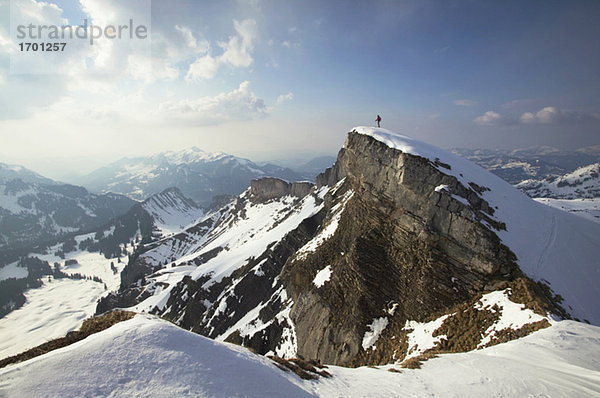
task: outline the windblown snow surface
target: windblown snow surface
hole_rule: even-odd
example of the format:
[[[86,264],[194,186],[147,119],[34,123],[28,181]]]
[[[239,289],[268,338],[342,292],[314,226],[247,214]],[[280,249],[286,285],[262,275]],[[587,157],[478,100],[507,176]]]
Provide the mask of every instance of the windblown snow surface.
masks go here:
[[[600,325],[600,224],[588,220],[536,202],[503,180],[473,163],[449,152],[411,138],[397,134],[385,129],[366,127],[356,127],[352,131],[370,136],[392,148],[414,155],[426,158],[433,162],[437,160],[451,166],[451,170],[438,166],[441,172],[455,177],[468,189],[470,181],[490,189],[480,194],[495,210],[493,218],[506,224],[506,230],[495,231],[502,241],[506,245],[516,254],[520,268],[534,280],[547,282],[555,293],[560,295],[564,300],[562,304],[576,318]]]
[[[584,396],[598,396],[600,392],[600,328],[571,321],[564,321],[522,339],[472,352],[460,354],[445,354],[424,363],[421,369],[403,369],[402,374],[388,371],[393,365],[376,368],[363,367],[355,369],[329,366],[327,370],[334,377],[308,381],[299,379],[294,373],[281,371],[269,359],[254,354],[242,347],[215,341],[186,331],[153,316],[139,315],[77,343],[30,360],[0,369],[0,397],[80,397],[84,396],[171,397],[307,397],[311,396],[332,397],[428,397],[541,396],[563,397]]]

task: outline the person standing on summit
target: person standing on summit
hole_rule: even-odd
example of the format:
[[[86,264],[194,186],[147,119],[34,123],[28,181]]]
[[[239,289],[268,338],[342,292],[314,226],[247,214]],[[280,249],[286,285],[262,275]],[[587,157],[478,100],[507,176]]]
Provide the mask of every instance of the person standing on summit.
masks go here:
[[[377,122],[378,128],[380,127],[380,123],[382,119],[381,119],[380,115],[377,115],[377,118],[374,120]]]

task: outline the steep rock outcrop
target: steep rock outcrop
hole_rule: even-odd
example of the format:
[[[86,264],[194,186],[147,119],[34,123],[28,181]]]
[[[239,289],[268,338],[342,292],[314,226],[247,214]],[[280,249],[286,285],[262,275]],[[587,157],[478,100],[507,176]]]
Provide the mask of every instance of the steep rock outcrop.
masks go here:
[[[278,178],[267,177],[264,178],[252,180],[250,184],[249,196],[252,201],[256,203],[263,203],[267,201],[289,195],[300,198],[302,198],[308,194],[313,185],[308,182],[296,182],[290,183]]]
[[[186,328],[210,337],[245,345],[262,354],[297,356],[326,363],[352,366],[393,362],[406,357],[413,348],[409,347],[408,338],[413,323],[435,321],[446,334],[441,344],[451,350],[469,349],[494,342],[488,331],[500,317],[499,306],[486,307],[482,301],[485,292],[502,291],[501,296],[525,303],[539,314],[531,317],[533,326],[503,333],[504,339],[516,338],[548,324],[539,316],[550,309],[550,294],[523,276],[518,267],[515,254],[503,245],[497,233],[506,227],[495,215],[496,209],[484,199],[487,187],[462,181],[451,173],[451,165],[394,149],[370,136],[351,132],[334,166],[317,177],[315,186],[269,178],[254,181],[245,193],[213,215],[206,216],[202,231],[189,230],[164,241],[137,260],[138,268],[148,272],[130,279],[118,297],[135,297],[133,302]],[[161,261],[173,262],[169,269],[161,269]],[[467,343],[460,339],[463,334],[473,337]]]
[[[514,278],[518,273],[514,254],[500,242],[492,230],[503,226],[490,218],[494,211],[477,193],[486,187],[465,187],[455,178],[438,170],[448,165],[437,165],[426,159],[395,150],[369,136],[351,133],[334,167],[317,178],[317,185],[331,185],[343,180],[335,195],[342,198],[348,191],[354,193],[345,205],[336,233],[313,252],[293,259],[286,264],[282,277],[295,302],[291,315],[298,337],[298,353],[304,357],[318,359],[326,363],[349,364],[361,350],[361,343],[368,324],[375,318],[386,316],[390,305],[396,305],[394,320],[399,326],[408,320],[424,321],[436,313],[474,297],[494,280]],[[331,280],[318,289],[312,282],[315,274],[326,265],[331,265]]]

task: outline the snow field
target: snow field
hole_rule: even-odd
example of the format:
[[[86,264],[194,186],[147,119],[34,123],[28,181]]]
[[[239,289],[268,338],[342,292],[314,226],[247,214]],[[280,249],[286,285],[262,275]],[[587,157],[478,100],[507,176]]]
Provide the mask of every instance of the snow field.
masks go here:
[[[257,397],[274,396],[297,397],[311,396],[330,397],[425,397],[480,397],[485,396],[514,397],[519,396],[585,397],[600,396],[600,328],[572,321],[563,321],[519,340],[467,353],[441,355],[425,362],[420,369],[402,369],[402,374],[386,371],[397,366],[389,365],[377,368],[363,367],[354,369],[328,365],[327,371],[334,377],[307,381],[279,369],[269,360],[238,346],[217,342],[183,330],[156,317],[139,315],[77,343],[22,363],[0,369],[0,395],[9,398],[27,396],[50,396],[73,397],[77,396],[184,397],[229,397],[234,396]],[[58,368],[65,377],[56,382]]]

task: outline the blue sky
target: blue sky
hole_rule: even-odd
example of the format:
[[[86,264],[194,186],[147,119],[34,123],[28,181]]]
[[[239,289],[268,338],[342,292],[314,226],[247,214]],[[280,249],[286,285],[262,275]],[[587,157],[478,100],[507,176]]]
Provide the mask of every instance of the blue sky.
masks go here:
[[[306,157],[337,152],[351,126],[373,124],[376,114],[381,114],[385,127],[446,148],[459,147],[510,148],[545,144],[567,149],[600,144],[600,3],[596,1],[240,1],[151,1],[68,0],[43,3],[32,0],[0,1],[0,161],[23,164],[52,177],[76,170],[82,173],[119,158],[195,146],[211,151],[222,151],[259,160]],[[38,66],[45,74],[24,74],[8,68],[15,47],[8,15],[11,9],[49,24],[59,20],[81,25],[83,18],[102,23],[138,17],[138,13],[151,10],[151,53],[129,48],[80,47],[61,58],[43,58]]]

